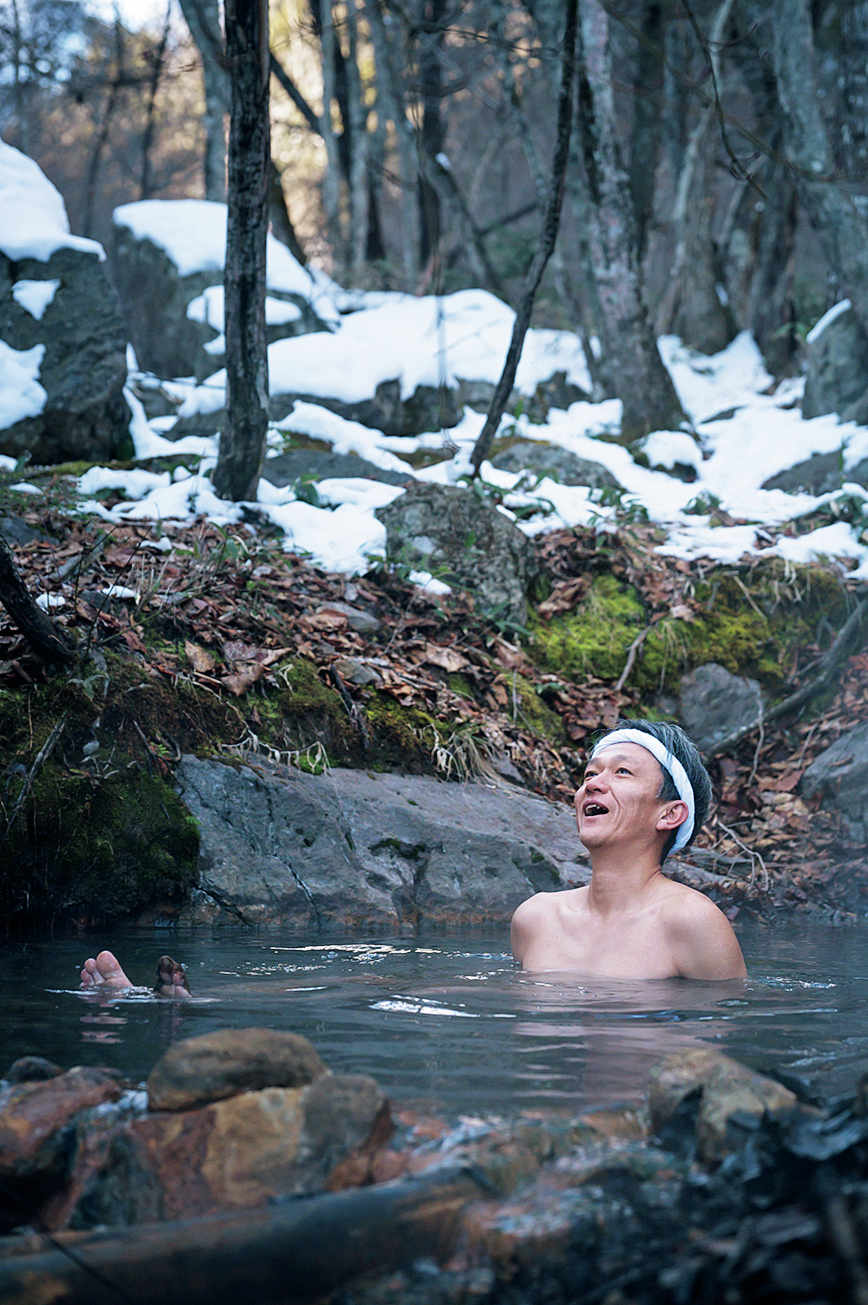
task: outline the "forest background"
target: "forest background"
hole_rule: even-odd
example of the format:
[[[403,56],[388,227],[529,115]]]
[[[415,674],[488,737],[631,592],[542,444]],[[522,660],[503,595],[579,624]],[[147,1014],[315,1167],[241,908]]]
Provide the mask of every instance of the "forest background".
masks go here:
[[[706,354],[718,351],[741,329],[751,329],[773,375],[798,370],[800,341],[825,308],[847,292],[862,323],[868,325],[868,256],[865,251],[868,47],[868,3],[818,1],[582,0],[577,48],[577,96],[557,245],[535,305],[534,323],[578,330],[603,346],[589,357],[599,392],[624,399],[624,427],[672,427],[677,401],[653,347],[655,337],[672,332]],[[272,228],[296,253],[353,286],[433,293],[480,285],[513,304],[539,240],[554,141],[566,11],[564,0],[340,0],[295,0],[270,5]],[[225,197],[225,147],[230,94],[217,0],[169,0],[164,8],[134,5],[113,14],[81,0],[9,0],[0,7],[0,133],[37,161],[64,197],[73,232],[108,242],[113,207],[142,198]]]
[[[606,437],[630,448],[649,432],[690,428],[656,342],[670,334],[705,356],[720,352],[740,331],[752,331],[774,382],[800,373],[806,334],[828,307],[848,296],[858,322],[868,331],[868,1],[748,0],[511,0],[480,4],[443,0],[295,0],[269,6],[270,172],[268,210],[272,229],[302,263],[323,269],[344,287],[438,295],[480,286],[514,306],[525,296],[555,197],[561,206],[556,241],[533,305],[533,325],[570,329],[582,339],[594,398],[621,400],[621,428]],[[9,0],[0,6],[0,134],[38,163],[63,196],[73,232],[111,245],[112,210],[137,199],[224,198],[233,68],[226,56],[217,0],[167,0],[163,7],[106,10],[77,0]],[[863,660],[853,656],[836,702],[825,701],[822,729],[808,723],[792,737],[760,733],[717,775],[728,820],[716,832],[717,846],[749,858],[751,884],[771,845],[794,884],[791,836],[796,827],[817,848],[820,831],[805,805],[790,796],[815,750],[868,711]],[[495,680],[509,655],[553,696],[560,761],[549,751],[529,769],[534,787],[561,798],[571,790],[582,760],[568,748],[640,698],[626,682],[646,632],[628,629],[622,660],[609,674],[567,686],[483,628],[485,692],[462,700],[464,715],[514,707],[516,664],[511,699]],[[618,542],[621,570],[573,533],[538,545],[554,582],[574,582],[542,616],[560,614],[578,599],[575,584],[601,566],[641,590],[654,619],[687,620],[688,566],[661,577],[651,533],[637,529]],[[847,603],[804,653],[778,657],[788,686],[805,700],[828,686],[837,638]],[[295,561],[301,606],[278,642],[304,641],[309,589],[330,584]],[[192,626],[192,660],[220,638],[230,598],[205,630]],[[412,603],[401,590],[387,647],[399,655]],[[775,805],[750,796],[762,761],[774,767]],[[180,655],[159,646],[159,674],[171,675]],[[323,644],[321,678],[328,680],[336,648]],[[113,633],[143,657],[132,627]],[[465,642],[472,620],[457,605],[454,616]],[[566,133],[562,109],[565,84],[573,92]],[[412,691],[435,700],[442,684]],[[163,758],[142,740],[148,765]],[[267,662],[255,665],[264,688]],[[776,578],[773,607],[783,611]]]

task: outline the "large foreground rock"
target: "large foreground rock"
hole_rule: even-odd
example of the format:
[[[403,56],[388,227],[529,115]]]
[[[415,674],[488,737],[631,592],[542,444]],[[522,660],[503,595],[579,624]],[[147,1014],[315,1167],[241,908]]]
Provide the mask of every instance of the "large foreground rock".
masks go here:
[[[868,842],[868,722],[863,722],[845,733],[833,744],[818,756],[805,772],[801,782],[801,794],[808,798],[819,796],[827,798],[843,815],[851,836],[859,842]]]
[[[34,463],[49,464],[71,459],[98,460],[118,455],[129,438],[130,413],[122,391],[126,381],[126,336],[117,297],[107,279],[100,245],[70,235],[61,196],[33,161],[0,141],[0,453],[17,458],[28,451]]]
[[[523,626],[527,619],[526,592],[529,575],[529,542],[516,525],[495,508],[484,504],[470,489],[418,482],[411,485],[404,494],[374,513],[387,529],[387,554],[390,561],[428,572],[449,583],[470,590],[476,597],[482,610]]]
[[[453,784],[430,778],[337,769],[318,777],[266,763],[240,768],[187,756],[177,770],[178,790],[200,827],[200,886],[186,915],[191,919],[262,924],[330,925],[507,922],[516,906],[534,891],[571,887],[588,881],[589,871],[584,851],[577,839],[573,812],[506,786],[495,790],[479,783]]]

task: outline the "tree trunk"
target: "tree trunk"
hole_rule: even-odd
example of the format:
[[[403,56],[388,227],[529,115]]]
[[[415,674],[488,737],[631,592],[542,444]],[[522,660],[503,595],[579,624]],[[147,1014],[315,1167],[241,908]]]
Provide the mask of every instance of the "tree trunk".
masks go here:
[[[378,0],[367,0],[366,8],[377,71],[377,113],[393,123],[398,164],[401,211],[401,246],[400,255],[404,290],[408,292],[413,288],[418,268],[417,257],[419,247],[418,224],[418,211],[416,202],[417,172],[412,136],[405,112],[402,89],[396,63],[394,20],[389,14],[384,17]],[[392,30],[388,30],[386,24],[387,17]]]
[[[854,200],[861,216],[868,217],[868,0],[848,0],[841,8],[841,40],[839,58],[839,81],[841,96],[841,128],[842,164],[848,183],[854,187]]]
[[[548,191],[544,226],[539,246],[526,275],[504,367],[494,392],[484,425],[474,447],[471,459],[475,477],[489,452],[514,383],[526,333],[529,326],[536,293],[555,244],[561,214],[572,121],[573,91],[578,20],[578,0],[567,0],[562,55],[562,78],[559,98],[556,143]]]
[[[168,1],[160,40],[151,57],[151,74],[149,78],[145,128],[142,141],[142,169],[140,191],[140,197],[143,201],[151,196],[151,156],[156,126],[156,100],[163,69],[171,21],[172,0]]]
[[[419,77],[422,104],[421,149],[425,164],[419,180],[420,236],[420,262],[424,267],[431,259],[436,261],[441,237],[441,195],[435,181],[435,170],[440,166],[436,160],[443,151],[445,132],[441,112],[443,93],[441,69],[441,48],[446,18],[446,0],[424,0],[425,20],[420,24]]]
[[[642,297],[632,200],[617,137],[607,14],[599,0],[582,0],[578,123],[588,207],[587,212],[597,294],[600,306],[603,353],[600,364],[605,384],[623,404],[621,442],[628,443],[656,429],[676,429],[686,420],[676,392],[660,357]]]
[[[813,61],[813,37],[808,0],[775,0],[770,17],[773,34],[772,50],[778,97],[783,114],[786,154],[794,170],[799,197],[831,269],[864,329],[868,330],[868,226],[853,197],[836,184],[833,155],[819,107]]]
[[[213,483],[220,497],[254,501],[262,465],[268,421],[268,375],[265,321],[266,266],[266,238],[268,226],[268,182],[270,166],[268,0],[226,0],[227,63],[231,81],[231,115],[228,166],[228,214],[225,270],[226,414]]]
[[[690,135],[678,178],[672,218],[676,241],[667,285],[656,320],[657,333],[675,333],[690,345],[708,354],[721,351],[734,336],[733,321],[717,293],[720,282],[713,236],[714,190],[709,177],[710,165],[715,149],[714,138],[709,138],[716,111],[714,103],[702,109]],[[719,94],[722,83],[719,50],[734,0],[722,0],[711,27],[705,53]]]
[[[341,168],[338,144],[332,120],[332,109],[335,98],[335,35],[331,0],[318,0],[318,22],[322,51],[323,109],[321,119],[324,143],[326,148],[326,166],[322,185],[323,205],[328,237],[331,242],[335,259],[341,262],[343,255],[343,239],[340,217],[340,180]]]
[[[287,247],[299,263],[304,267],[307,263],[307,258],[294,229],[286,201],[279,170],[272,159],[269,164],[268,197],[268,208],[272,234]]]
[[[367,253],[370,190],[368,180],[367,112],[364,101],[365,90],[359,63],[358,30],[359,13],[354,0],[348,0],[347,21],[349,44],[349,57],[347,61],[347,86],[350,157],[349,163],[350,265],[353,276],[358,281],[362,274]]]
[[[205,199],[223,202],[226,197],[226,153],[225,120],[230,110],[231,90],[226,67],[224,44],[221,32],[218,0],[180,0],[181,9],[202,61],[205,105],[203,127],[205,136],[204,169]]]

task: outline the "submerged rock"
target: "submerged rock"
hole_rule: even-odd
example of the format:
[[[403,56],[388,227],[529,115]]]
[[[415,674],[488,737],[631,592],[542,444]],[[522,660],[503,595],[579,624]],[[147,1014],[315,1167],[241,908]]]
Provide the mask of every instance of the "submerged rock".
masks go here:
[[[765,1117],[774,1117],[793,1110],[798,1103],[794,1093],[776,1081],[759,1074],[713,1048],[695,1047],[674,1053],[652,1069],[649,1102],[649,1110],[652,1128],[666,1140],[666,1128],[683,1104],[692,1098],[699,1102],[695,1123],[695,1137],[701,1159],[709,1163],[718,1162],[744,1144],[744,1132],[730,1136],[730,1123],[737,1116],[742,1130]]]
[[[266,1088],[247,1092],[192,1110],[155,1113],[121,1126],[111,1142],[105,1163],[81,1196],[72,1217],[72,1226],[120,1226],[166,1219],[184,1219],[223,1211],[256,1208],[277,1197],[325,1191],[333,1171],[356,1153],[382,1144],[392,1131],[387,1099],[377,1083],[366,1075],[325,1075],[304,1086]]]
[[[239,1030],[228,1029],[179,1042],[169,1049],[154,1067],[148,1079],[149,1107],[156,1111],[174,1111],[230,1097],[244,1091],[269,1087],[300,1087],[312,1082],[328,1071],[309,1041],[300,1035],[268,1029],[248,1028]]]
[[[0,1175],[3,1179],[44,1177],[64,1173],[68,1161],[70,1138],[67,1130],[74,1118],[83,1111],[106,1102],[115,1101],[122,1095],[116,1076],[104,1070],[85,1067],[76,1067],[49,1079],[13,1084],[0,1093]]]

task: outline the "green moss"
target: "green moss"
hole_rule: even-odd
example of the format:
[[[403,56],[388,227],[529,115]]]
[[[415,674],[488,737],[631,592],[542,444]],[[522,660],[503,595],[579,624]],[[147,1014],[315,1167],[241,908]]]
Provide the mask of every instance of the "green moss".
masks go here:
[[[514,691],[518,702],[516,714],[517,720],[535,733],[556,744],[564,742],[563,723],[560,716],[547,705],[531,683],[522,676],[516,675],[514,685]]]
[[[265,727],[260,733],[264,739],[275,747],[291,751],[304,750],[319,742],[331,758],[347,757],[355,744],[354,731],[341,696],[321,680],[314,663],[304,658],[297,658],[279,668],[276,679],[283,684],[276,692],[249,698],[245,705],[247,715],[252,702],[256,705],[257,714]]]
[[[595,581],[583,602],[574,611],[547,622],[534,621],[529,653],[539,663],[563,676],[579,681],[590,675],[603,679],[616,679],[623,669],[629,647],[644,623],[643,608],[633,587],[620,584],[613,576],[603,576]]]
[[[475,700],[475,695],[472,684],[468,677],[458,672],[453,672],[448,674],[447,681],[449,689],[454,693],[464,698],[471,700]]]
[[[747,569],[717,568],[694,586],[692,593],[692,621],[666,615],[651,626],[638,652],[629,683],[648,696],[676,689],[682,673],[713,661],[735,674],[755,677],[771,695],[782,691],[797,651],[817,642],[825,648],[846,618],[848,597],[838,576],[819,566],[793,567],[774,557]],[[586,599],[573,611],[546,624],[536,621],[530,651],[537,661],[560,674],[580,681],[589,675],[615,681],[625,666],[630,645],[648,621],[636,592],[609,575],[595,581]]]

